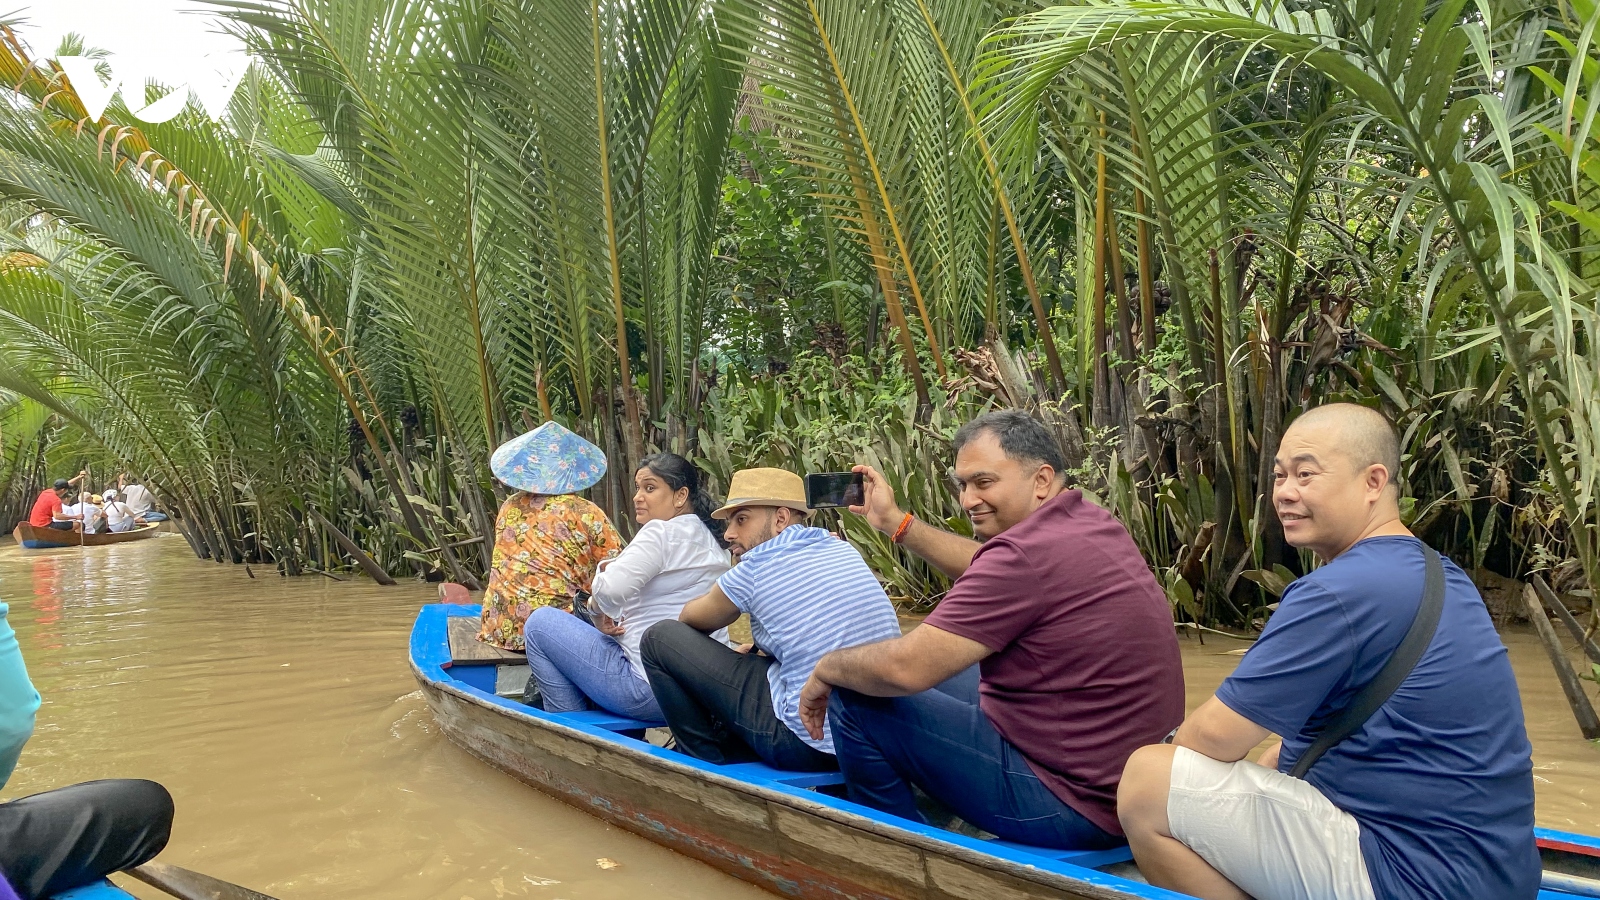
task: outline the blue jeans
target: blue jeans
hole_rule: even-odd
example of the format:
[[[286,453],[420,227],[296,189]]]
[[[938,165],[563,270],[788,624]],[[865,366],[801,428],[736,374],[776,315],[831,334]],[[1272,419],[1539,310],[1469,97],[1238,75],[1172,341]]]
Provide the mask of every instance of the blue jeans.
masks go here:
[[[168,515],[154,510],[150,510],[140,515],[148,522],[156,522],[168,520]]]
[[[647,682],[638,675],[618,642],[570,613],[554,607],[538,607],[531,612],[524,627],[526,653],[532,674],[543,696],[545,710],[551,712],[580,711],[596,706],[616,714],[653,722],[665,721]]]
[[[1055,796],[1033,772],[1023,754],[1001,736],[978,706],[978,669],[974,667],[931,690],[905,697],[878,698],[836,688],[828,705],[837,756],[851,800],[913,821],[924,822],[916,806],[912,784],[952,809],[962,819],[1007,841],[1063,849],[1102,849],[1123,844],[1124,838],[1105,832]]]

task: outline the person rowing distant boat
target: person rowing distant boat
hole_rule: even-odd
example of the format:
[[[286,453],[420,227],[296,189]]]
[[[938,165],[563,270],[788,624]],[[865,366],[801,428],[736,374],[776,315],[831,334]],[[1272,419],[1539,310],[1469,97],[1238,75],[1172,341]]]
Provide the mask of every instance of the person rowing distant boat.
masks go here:
[[[1330,404],[1305,412],[1289,426],[1275,455],[1273,501],[1289,545],[1313,551],[1325,564],[1290,585],[1260,636],[1216,694],[1190,715],[1169,743],[1146,747],[1133,754],[1122,777],[1118,810],[1140,869],[1151,883],[1210,900],[1448,900],[1459,898],[1533,899],[1539,891],[1542,863],[1535,843],[1533,773],[1520,696],[1508,654],[1469,575],[1424,544],[1401,523],[1399,508],[1400,441],[1393,425],[1379,412],[1352,404]],[[1271,733],[1281,737],[1253,764],[1244,757]]]
[[[75,487],[87,479],[87,471],[82,471],[72,479],[57,479],[51,488],[41,491],[31,509],[28,523],[34,528],[48,528],[66,531],[80,530],[82,516],[67,513],[64,509],[64,501],[71,496]]]

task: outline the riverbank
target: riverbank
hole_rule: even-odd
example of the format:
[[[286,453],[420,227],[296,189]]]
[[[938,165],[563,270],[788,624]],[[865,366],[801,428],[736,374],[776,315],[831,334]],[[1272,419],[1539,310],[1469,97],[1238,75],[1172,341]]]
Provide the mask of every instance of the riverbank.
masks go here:
[[[412,615],[436,590],[420,583],[382,589],[364,580],[290,579],[197,561],[177,537],[84,551],[25,552],[0,542],[0,599],[7,601],[33,676],[45,699],[36,734],[3,798],[93,778],[142,775],[167,783],[180,805],[176,831],[165,859],[291,900],[362,898],[490,900],[511,897],[581,900],[705,898],[751,900],[768,895],[558,803],[480,763],[441,738],[418,695],[403,654]],[[1600,774],[1600,752],[1580,738],[1548,664],[1530,635],[1506,634],[1521,685],[1536,757],[1541,825],[1600,834],[1600,816],[1585,796]],[[1210,636],[1182,640],[1191,707],[1203,700],[1236,664],[1243,642]]]

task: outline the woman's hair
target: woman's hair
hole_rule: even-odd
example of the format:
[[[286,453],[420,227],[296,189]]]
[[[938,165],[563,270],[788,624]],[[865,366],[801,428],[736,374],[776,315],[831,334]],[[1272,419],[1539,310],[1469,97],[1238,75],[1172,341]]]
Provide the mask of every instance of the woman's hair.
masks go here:
[[[716,507],[716,502],[704,488],[703,474],[699,468],[682,456],[669,452],[661,452],[645,458],[640,465],[640,469],[648,468],[654,475],[664,481],[672,492],[687,488],[692,509],[722,546],[727,547],[722,537],[727,523],[711,518],[711,513]]]

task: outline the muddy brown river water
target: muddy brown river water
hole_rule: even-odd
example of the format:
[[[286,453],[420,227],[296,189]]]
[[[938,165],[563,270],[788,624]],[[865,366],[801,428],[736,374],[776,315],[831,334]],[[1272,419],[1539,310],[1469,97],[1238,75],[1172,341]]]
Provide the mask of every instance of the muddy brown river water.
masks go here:
[[[508,897],[578,900],[766,897],[758,890],[558,803],[475,760],[438,734],[404,659],[414,609],[433,597],[433,586],[414,584],[391,588],[311,577],[294,579],[196,561],[180,537],[164,536],[146,542],[85,550],[25,551],[0,541],[0,600],[6,601],[33,679],[44,698],[36,732],[1,800],[96,777],[148,777],[166,783],[178,802],[178,824],[163,859],[288,899],[495,900]],[[1545,658],[1529,633],[1505,634],[1521,683],[1535,755],[1540,825],[1600,835],[1600,806],[1590,802],[1600,771],[1600,750],[1581,739]],[[1241,642],[1213,637],[1183,640],[1191,708],[1204,699],[1237,663]]]

